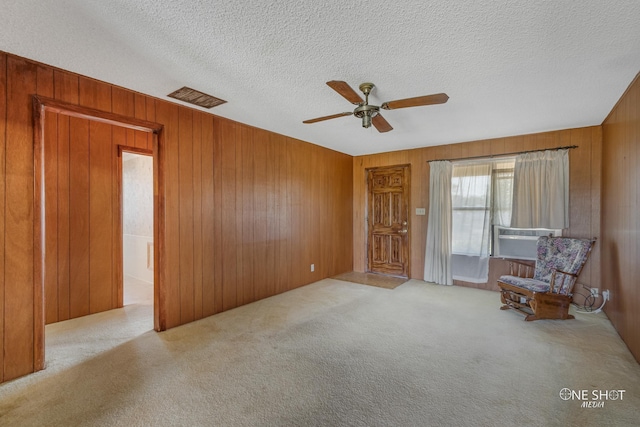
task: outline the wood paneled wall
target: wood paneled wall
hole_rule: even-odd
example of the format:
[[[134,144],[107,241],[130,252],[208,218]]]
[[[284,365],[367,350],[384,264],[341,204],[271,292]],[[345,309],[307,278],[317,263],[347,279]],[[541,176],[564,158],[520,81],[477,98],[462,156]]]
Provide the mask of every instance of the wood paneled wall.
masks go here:
[[[154,154],[163,156],[165,227],[164,241],[155,244],[165,248],[162,272],[164,278],[167,328],[176,326],[352,269],[352,158],[346,155],[121,88],[0,52],[0,381],[6,381],[34,371],[36,334],[34,296],[34,268],[41,256],[34,251],[34,150],[31,96],[35,94],[82,106],[163,124],[163,152]],[[70,146],[69,156],[86,156]],[[66,200],[65,188],[59,188],[59,199]],[[58,170],[58,177],[67,173],[64,167]],[[315,273],[309,270],[313,262]]]
[[[121,225],[121,198],[118,190],[121,178],[118,145],[152,150],[153,134],[46,111],[44,133],[45,241],[44,282],[45,320],[48,324],[116,308],[122,305],[122,296],[119,284],[122,280]]]
[[[610,289],[611,297],[604,310],[636,359],[640,362],[640,268],[638,260],[640,251],[640,73],[632,83],[603,124],[602,221],[602,289]]]
[[[354,157],[353,177],[354,187],[354,271],[364,271],[366,267],[366,224],[365,220],[366,178],[366,168],[396,165],[411,164],[412,181],[409,224],[411,249],[410,278],[423,279],[425,248],[428,216],[415,215],[415,208],[425,208],[428,214],[429,196],[429,168],[428,161],[444,159],[460,159],[477,156],[486,156],[572,145],[576,145],[580,148],[570,150],[570,227],[564,235],[587,238],[600,236],[600,192],[601,146],[602,140],[601,127],[591,127],[455,144]],[[599,260],[601,247],[597,244],[580,278],[581,283],[597,287],[600,281]],[[460,285],[497,290],[496,279],[508,271],[508,262],[493,258],[490,262],[489,281],[485,284],[473,284],[455,281]]]

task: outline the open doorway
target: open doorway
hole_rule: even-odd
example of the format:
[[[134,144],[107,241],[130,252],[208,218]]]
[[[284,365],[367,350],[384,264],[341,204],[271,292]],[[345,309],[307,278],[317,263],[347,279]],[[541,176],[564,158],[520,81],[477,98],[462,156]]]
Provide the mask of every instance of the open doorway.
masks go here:
[[[123,305],[136,304],[153,305],[154,257],[153,220],[153,159],[151,153],[133,152],[123,151],[121,156],[122,208],[123,301]]]
[[[65,332],[73,325],[93,326],[76,329],[89,332],[74,341],[80,344],[97,341],[93,331],[101,331],[100,343],[117,343],[127,326],[109,322],[114,339],[105,338],[106,323],[100,322],[110,316],[117,320],[131,320],[131,312],[112,309],[124,306],[122,239],[123,235],[121,192],[123,151],[140,152],[152,161],[152,185],[149,191],[152,202],[152,242],[162,242],[164,238],[163,162],[159,155],[163,150],[162,125],[126,116],[86,108],[56,100],[34,96],[34,256],[39,262],[34,263],[34,371],[45,367],[45,323],[47,327],[47,348],[52,343],[50,329]],[[152,297],[149,305],[129,305],[130,309],[143,308],[146,313],[138,323],[143,331],[165,329],[163,283],[159,274],[162,245],[156,245],[156,251],[150,251],[148,267],[153,278],[145,290]],[[64,355],[87,349],[61,345],[66,352],[55,360],[64,361],[70,358]],[[68,343],[70,338],[60,333],[60,344]],[[90,351],[101,350],[96,344]]]

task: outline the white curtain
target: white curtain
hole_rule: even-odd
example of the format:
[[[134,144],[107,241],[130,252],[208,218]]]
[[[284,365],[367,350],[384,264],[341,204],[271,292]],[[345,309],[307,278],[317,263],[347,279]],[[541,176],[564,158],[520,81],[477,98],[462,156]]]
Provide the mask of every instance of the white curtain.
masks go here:
[[[511,222],[513,191],[513,183],[514,165],[515,159],[500,161],[495,162],[493,168],[493,174],[492,196],[493,204],[492,208],[493,216],[493,225],[509,227]]]
[[[490,238],[491,226],[491,211],[492,163],[487,162],[479,164],[457,164],[453,166],[452,181],[452,208],[453,212],[452,225],[452,273],[453,279],[476,283],[486,283],[488,279]]]
[[[551,150],[521,154],[517,156],[514,171],[513,198],[511,227],[518,228],[537,228],[560,229],[569,228],[569,167],[568,150]]]
[[[453,285],[451,265],[452,248],[451,243],[452,224],[451,193],[452,163],[448,161],[434,161],[430,163],[429,210],[424,271],[424,281],[447,285]]]

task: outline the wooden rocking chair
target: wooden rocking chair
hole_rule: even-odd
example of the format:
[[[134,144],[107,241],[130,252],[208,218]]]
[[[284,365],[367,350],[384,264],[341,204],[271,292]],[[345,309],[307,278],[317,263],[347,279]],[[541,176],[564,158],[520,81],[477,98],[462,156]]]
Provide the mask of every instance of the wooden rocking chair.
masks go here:
[[[503,305],[500,310],[512,309],[524,315],[526,321],[542,319],[571,319],[575,317],[568,313],[574,285],[595,243],[595,239],[580,239],[561,237],[541,236],[537,242],[537,257],[535,266],[516,261],[511,261],[510,268],[510,275],[501,276],[498,280]]]

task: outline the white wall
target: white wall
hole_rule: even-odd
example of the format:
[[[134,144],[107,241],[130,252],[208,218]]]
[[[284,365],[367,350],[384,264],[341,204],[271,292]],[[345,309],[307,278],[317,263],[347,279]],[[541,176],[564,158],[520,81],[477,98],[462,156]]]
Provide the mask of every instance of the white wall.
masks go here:
[[[123,157],[123,239],[124,275],[134,277],[147,282],[153,283],[153,166],[153,160],[151,156],[138,155],[124,152]],[[148,245],[152,245],[149,251]]]

